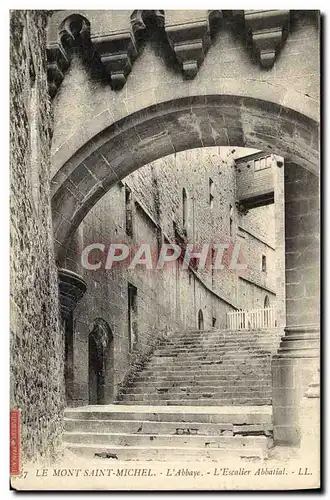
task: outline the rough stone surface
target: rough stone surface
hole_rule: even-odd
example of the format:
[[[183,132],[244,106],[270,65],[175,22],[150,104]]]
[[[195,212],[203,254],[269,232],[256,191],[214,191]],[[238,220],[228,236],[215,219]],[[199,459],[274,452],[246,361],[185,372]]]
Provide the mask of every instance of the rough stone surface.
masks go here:
[[[52,119],[50,104],[47,92],[45,45],[45,30],[48,16],[42,11],[12,11],[10,22],[10,56],[11,60],[10,83],[11,88],[10,99],[10,133],[11,197],[10,201],[11,221],[10,233],[11,237],[11,339],[10,347],[11,362],[11,408],[21,409],[23,459],[36,459],[40,456],[50,457],[56,454],[63,425],[64,391],[63,351],[63,335],[59,322],[57,278],[53,249],[49,185],[50,169],[50,150]]]

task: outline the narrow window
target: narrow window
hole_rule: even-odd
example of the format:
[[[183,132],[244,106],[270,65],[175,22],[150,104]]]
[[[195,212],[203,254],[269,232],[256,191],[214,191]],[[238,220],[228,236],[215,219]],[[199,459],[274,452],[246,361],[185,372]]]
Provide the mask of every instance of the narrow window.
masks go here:
[[[198,329],[200,330],[204,330],[204,322],[202,310],[199,310],[198,315]]]
[[[266,261],[266,256],[264,255],[262,255],[262,272],[266,272],[267,268]]]
[[[231,204],[229,204],[229,216],[230,214],[229,229],[230,237],[233,236],[233,205]]]
[[[212,320],[212,327],[216,327],[216,321],[217,321],[215,317],[213,317]]]
[[[126,234],[131,237],[133,236],[133,230],[132,209],[132,194],[130,189],[126,184],[125,187],[125,221],[126,227],[125,225],[126,230]]]
[[[129,348],[129,352],[133,351],[138,341],[137,320],[137,288],[129,282],[128,285],[128,328]]]
[[[213,208],[214,192],[214,183],[212,179],[210,177],[209,179],[209,204],[211,208]]]
[[[182,191],[182,214],[183,226],[184,230],[187,230],[188,220],[188,201],[187,192],[185,188],[183,188]]]

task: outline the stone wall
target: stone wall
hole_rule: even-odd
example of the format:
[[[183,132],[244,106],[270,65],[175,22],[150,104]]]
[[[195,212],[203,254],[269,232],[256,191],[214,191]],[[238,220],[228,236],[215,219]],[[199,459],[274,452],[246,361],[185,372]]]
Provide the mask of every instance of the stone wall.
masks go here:
[[[50,169],[50,148],[52,125],[51,109],[47,91],[45,30],[48,16],[42,11],[12,11],[10,19],[10,135],[11,188],[10,211],[11,260],[10,264],[11,290],[11,332],[10,353],[11,375],[11,408],[21,409],[23,460],[54,456],[62,430],[62,413],[64,405],[63,340],[59,322],[58,304],[57,273],[54,260],[49,187]]]
[[[162,158],[138,170],[113,187],[92,209],[77,230],[67,254],[64,266],[82,275],[87,283],[87,293],[75,311],[73,375],[74,404],[88,404],[88,338],[95,318],[101,317],[109,324],[114,338],[113,375],[114,388],[109,398],[113,397],[137,355],[145,356],[165,334],[198,327],[198,311],[202,310],[205,329],[215,326],[219,328],[226,328],[226,313],[236,307],[256,308],[263,307],[265,296],[275,297],[275,252],[271,245],[274,240],[274,225],[266,222],[274,217],[274,206],[257,208],[247,221],[237,211],[235,204],[235,168],[233,160],[235,152],[226,148],[205,148],[183,152]],[[116,242],[133,245],[148,241],[157,255],[159,234],[165,243],[176,243],[178,233],[183,235],[183,218],[182,193],[183,187],[187,194],[187,242],[195,244],[197,248],[204,244],[239,242],[243,239],[238,237],[238,223],[250,229],[244,233],[242,252],[249,269],[242,276],[228,268],[231,259],[224,258],[225,269],[212,271],[209,265],[203,270],[193,269],[183,270],[179,262],[163,271],[145,270],[142,266],[130,271],[125,264],[110,270],[104,268],[109,244]],[[130,350],[128,327],[128,283],[137,287],[137,341],[134,351]],[[92,251],[92,261],[102,263],[99,270],[86,270],[81,265],[81,253],[86,246],[95,242],[105,244],[104,254],[98,250]],[[130,188],[132,199],[133,236],[126,235],[125,206],[125,186]],[[261,253],[267,253],[269,269],[267,274],[261,272]],[[209,179],[213,182],[213,200],[210,206]],[[230,236],[230,217],[233,222]]]

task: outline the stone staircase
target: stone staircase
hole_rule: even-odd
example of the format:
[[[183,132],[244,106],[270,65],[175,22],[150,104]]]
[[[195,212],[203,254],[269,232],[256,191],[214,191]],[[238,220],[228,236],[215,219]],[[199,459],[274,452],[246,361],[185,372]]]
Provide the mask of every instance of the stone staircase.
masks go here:
[[[65,411],[65,426],[64,441],[68,449],[76,455],[100,460],[183,461],[242,459],[266,458],[268,449],[272,444],[271,367],[271,356],[278,350],[281,334],[280,330],[264,331],[188,331],[173,335],[156,350],[150,360],[121,397],[117,404],[72,408]]]
[[[120,397],[121,402],[127,405],[145,404],[150,405],[182,405],[211,406],[248,405],[252,406],[271,405],[271,356],[277,352],[282,332],[278,329],[273,330],[235,331],[187,331],[173,336],[155,351],[152,357],[130,386],[125,388]]]
[[[65,428],[64,439],[67,448],[78,457],[98,459],[104,463],[113,462],[117,460],[130,461],[184,461],[224,460],[232,458],[261,459],[266,458],[268,449],[272,444],[272,410],[270,406],[248,407],[196,407],[108,405],[66,409],[64,423]]]

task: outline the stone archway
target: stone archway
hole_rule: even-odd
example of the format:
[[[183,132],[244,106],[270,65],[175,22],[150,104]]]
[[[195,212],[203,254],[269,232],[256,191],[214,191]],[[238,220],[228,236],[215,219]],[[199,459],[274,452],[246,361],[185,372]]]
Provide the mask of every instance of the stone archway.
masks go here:
[[[88,346],[89,381],[89,404],[106,404],[110,401],[113,390],[113,369],[112,365],[113,357],[113,336],[110,327],[103,319],[97,318],[94,322],[93,327],[89,335]]]
[[[165,102],[143,109],[116,122],[110,117],[108,121],[109,125],[100,129],[99,123],[90,123],[87,127],[89,136],[93,127],[96,132],[94,136],[77,150],[76,136],[69,138],[66,145],[67,151],[73,151],[73,156],[58,169],[52,180],[52,202],[54,235],[58,263],[61,263],[66,243],[91,208],[114,184],[135,170],[159,158],[178,151],[207,146],[236,146],[257,147],[270,152],[274,152],[295,163],[315,173],[319,171],[319,163],[317,147],[318,135],[318,123],[308,117],[280,105],[252,98],[224,95],[198,95]]]
[[[307,294],[305,284],[317,280],[318,242],[317,215],[312,212],[317,203],[319,163],[319,103],[317,78],[319,74],[318,57],[305,57],[318,51],[317,32],[309,21],[299,19],[274,68],[270,70],[277,51],[267,49],[266,54],[259,54],[262,61],[270,64],[267,72],[250,63],[248,55],[237,50],[237,40],[226,36],[230,28],[227,17],[218,37],[214,37],[204,60],[192,65],[190,54],[178,65],[164,63],[157,50],[149,44],[139,53],[134,27],[143,28],[143,16],[126,12],[117,19],[128,42],[124,58],[124,68],[114,68],[106,64],[114,53],[113,47],[103,43],[117,26],[112,11],[108,13],[108,23],[96,13],[79,11],[90,23],[90,30],[83,30],[87,43],[94,46],[111,78],[112,86],[105,80],[94,79],[76,54],[63,54],[58,39],[58,26],[73,10],[54,14],[50,24],[48,43],[50,52],[58,55],[59,69],[67,71],[59,93],[54,98],[55,129],[53,139],[52,174],[52,199],[53,223],[57,263],[61,264],[66,252],[66,246],[75,230],[91,208],[113,185],[135,170],[161,157],[184,150],[207,146],[244,146],[278,154],[284,158],[286,177],[285,201],[286,219],[294,222],[286,225],[286,331],[274,368],[274,390],[273,399],[276,439],[291,443],[297,412],[291,409],[296,403],[297,393],[290,384],[284,388],[283,373],[288,373],[288,364],[295,371],[296,358],[302,358],[301,369],[306,371],[306,381],[310,375],[308,366],[318,357],[318,326],[317,287],[310,286]],[[165,11],[165,30],[170,46],[175,49],[174,33],[186,36],[186,23],[170,19],[174,11]],[[200,31],[209,33],[208,11],[199,27],[196,37],[206,43]],[[275,11],[262,11],[262,25],[266,28]],[[310,199],[295,203],[300,192],[307,193]],[[249,11],[243,11],[246,27],[251,27]],[[291,423],[283,411],[283,406],[290,406]],[[66,111],[73,101],[79,103],[70,115]],[[191,12],[187,19],[193,24],[197,21]],[[134,65],[126,63],[128,55],[132,64],[139,54],[139,59]],[[302,290],[300,297],[295,297],[297,286]],[[297,384],[304,385],[297,370]],[[292,75],[292,67],[298,68],[298,75]],[[56,71],[56,75],[63,79],[63,71]],[[300,283],[290,281],[296,274]],[[188,79],[182,77],[178,67],[182,69]],[[306,266],[312,255],[313,266]],[[300,212],[303,205],[307,206],[305,213]],[[58,68],[51,59],[51,68]],[[150,77],[146,81],[146,69]]]

